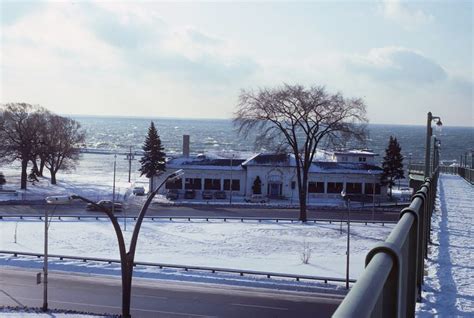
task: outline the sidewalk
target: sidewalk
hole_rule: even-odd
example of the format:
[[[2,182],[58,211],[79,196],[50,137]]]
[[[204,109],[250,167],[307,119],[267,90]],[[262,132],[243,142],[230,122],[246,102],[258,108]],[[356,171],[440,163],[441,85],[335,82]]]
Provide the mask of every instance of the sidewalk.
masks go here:
[[[432,237],[433,245],[429,246],[430,250],[426,264],[427,275],[425,279],[423,290],[423,302],[417,305],[417,317],[431,317],[435,316],[446,317],[473,316],[474,310],[474,191],[474,187],[458,176],[442,174],[439,180],[437,207],[436,211],[433,215],[432,226]]]

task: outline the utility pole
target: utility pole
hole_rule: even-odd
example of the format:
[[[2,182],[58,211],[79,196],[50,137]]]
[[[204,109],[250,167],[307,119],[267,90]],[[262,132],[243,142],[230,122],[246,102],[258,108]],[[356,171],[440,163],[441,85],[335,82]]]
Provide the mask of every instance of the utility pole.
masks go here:
[[[230,172],[230,199],[229,203],[232,204],[232,191],[233,185],[232,172],[233,162],[234,154],[232,154],[232,156],[230,160],[230,169],[231,167]]]
[[[49,217],[48,211],[48,207],[45,208],[44,231],[44,254],[43,258],[44,262],[43,269],[43,277],[44,275],[43,284],[43,303],[42,310],[46,312],[48,309],[48,233],[50,222],[48,221]],[[56,208],[56,205],[53,209],[53,215]]]
[[[347,251],[346,270],[346,288],[348,291],[349,287],[349,267],[350,261],[349,263],[350,257],[350,198],[348,198],[347,201],[348,213],[347,232]]]
[[[43,288],[43,304],[42,309],[45,313],[48,309],[48,300],[47,302],[48,296],[48,207],[45,208],[44,230],[44,260],[43,273],[44,277]]]
[[[130,161],[129,162],[129,166],[128,181],[130,184],[131,180],[131,170],[132,162],[134,159],[134,154],[132,152],[132,145],[131,147],[130,145],[129,152],[126,156],[126,160]]]
[[[115,189],[116,171],[116,159],[117,155],[115,154],[114,155],[113,175],[113,188],[112,205],[112,214],[114,214],[115,210]]]

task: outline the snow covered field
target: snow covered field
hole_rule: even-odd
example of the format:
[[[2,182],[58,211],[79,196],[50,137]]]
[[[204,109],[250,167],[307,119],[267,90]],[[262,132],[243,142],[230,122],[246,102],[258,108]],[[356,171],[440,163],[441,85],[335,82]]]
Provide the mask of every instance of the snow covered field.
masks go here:
[[[425,279],[423,297],[424,301],[418,305],[417,316],[422,317],[431,317],[435,316],[444,317],[472,317],[474,313],[474,269],[473,265],[474,257],[473,249],[474,243],[474,187],[458,176],[448,175],[441,175],[439,180],[437,210],[433,215],[432,228],[432,235],[433,245],[430,246],[429,257],[426,263],[428,273]]]
[[[345,277],[346,225],[341,233],[339,224],[318,223],[314,224],[300,224],[265,222],[229,222],[215,221],[211,222],[199,221],[154,221],[148,220],[143,223],[137,247],[136,261],[217,267],[320,276]],[[119,255],[114,232],[108,220],[81,221],[62,218],[51,223],[49,235],[49,253],[58,254],[119,259]],[[27,220],[17,221],[9,219],[0,221],[0,249],[43,253],[43,223],[38,220]],[[376,242],[384,240],[394,226],[366,225],[351,224],[351,278],[357,278],[363,269],[365,255]],[[301,256],[305,242],[311,250],[310,264],[302,264]],[[11,264],[8,260],[10,256],[0,256],[0,264]],[[132,233],[130,223],[125,234],[126,240],[130,239]],[[17,243],[14,243],[15,226],[17,229]],[[144,270],[157,271],[156,267]],[[107,265],[93,264],[99,267]]]
[[[58,185],[50,185],[49,171],[46,168],[44,172],[45,177],[41,178],[33,186],[29,181],[27,191],[20,191],[20,174],[21,170],[18,162],[1,165],[0,169],[5,175],[7,182],[3,189],[19,190],[20,198],[27,200],[33,200],[44,199],[45,196],[55,194],[55,195],[76,194],[82,195],[94,200],[105,198],[111,199],[113,186],[113,169],[114,155],[92,154],[81,154],[81,158],[76,169],[68,172],[60,171],[57,175]],[[128,161],[124,160],[124,156],[117,156],[116,181],[116,193],[120,196],[124,195],[131,185],[128,181]],[[132,161],[132,168],[131,181],[146,185],[148,185],[146,179],[139,178],[138,167],[138,160]],[[1,201],[9,198],[4,197],[0,197]]]

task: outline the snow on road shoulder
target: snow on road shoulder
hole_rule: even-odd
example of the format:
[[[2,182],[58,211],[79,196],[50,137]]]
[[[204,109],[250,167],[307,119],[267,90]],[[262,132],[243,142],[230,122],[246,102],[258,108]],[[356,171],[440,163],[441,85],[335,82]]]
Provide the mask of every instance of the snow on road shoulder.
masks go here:
[[[432,228],[432,237],[433,243],[430,247],[429,258],[426,264],[428,274],[425,278],[425,283],[423,287],[423,302],[417,306],[417,317],[430,317],[434,316],[447,317],[472,316],[474,309],[474,279],[473,254],[472,249],[474,245],[473,229],[474,209],[474,187],[466,182],[459,176],[443,175],[439,178],[437,210],[433,215]]]

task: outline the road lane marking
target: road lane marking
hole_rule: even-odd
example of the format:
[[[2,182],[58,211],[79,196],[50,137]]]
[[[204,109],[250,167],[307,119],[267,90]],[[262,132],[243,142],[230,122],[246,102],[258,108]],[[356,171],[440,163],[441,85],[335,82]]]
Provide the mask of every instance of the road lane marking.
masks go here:
[[[213,318],[217,318],[217,316],[213,316],[196,314],[179,312],[154,310],[148,309],[131,308],[132,311],[137,311],[157,313],[166,314],[170,314],[179,316],[192,317]],[[54,300],[49,300],[49,304],[55,303],[64,304],[75,305],[104,308],[111,308],[119,310],[123,308],[121,306],[99,305],[92,304],[86,303],[73,302]],[[24,300],[37,301],[43,300],[38,298],[37,298],[17,297]]]
[[[9,298],[14,301],[17,305],[21,306],[25,306],[15,298],[5,291],[4,290],[0,290],[3,294],[4,294]]]
[[[234,303],[230,305],[232,305],[236,306],[251,307],[255,308],[270,309],[277,310],[286,311],[289,309],[287,308],[280,307],[266,306],[261,305],[245,304]]]
[[[160,296],[149,295],[145,295],[137,294],[138,295],[132,294],[132,297],[139,297],[146,298],[163,299],[168,299],[168,297]]]

